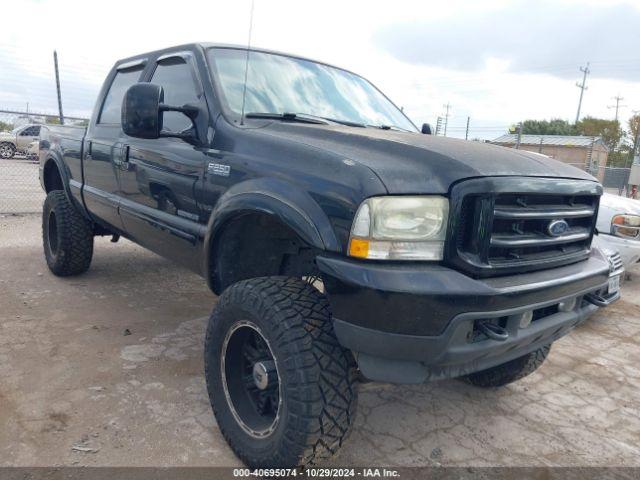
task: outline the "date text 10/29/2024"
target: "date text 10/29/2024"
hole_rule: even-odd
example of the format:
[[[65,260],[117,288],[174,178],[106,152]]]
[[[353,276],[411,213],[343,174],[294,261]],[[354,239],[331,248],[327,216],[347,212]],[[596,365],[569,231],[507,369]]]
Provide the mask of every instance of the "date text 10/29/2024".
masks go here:
[[[234,478],[249,477],[280,477],[289,478],[293,477],[322,478],[355,478],[359,477],[366,478],[396,478],[400,477],[398,470],[383,468],[309,468],[301,470],[284,468],[282,469],[234,469],[233,474]]]

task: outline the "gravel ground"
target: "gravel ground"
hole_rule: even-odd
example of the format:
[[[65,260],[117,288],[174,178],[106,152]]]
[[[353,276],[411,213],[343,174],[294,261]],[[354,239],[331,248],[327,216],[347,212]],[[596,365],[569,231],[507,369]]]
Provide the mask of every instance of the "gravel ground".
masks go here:
[[[202,279],[126,241],[113,244],[98,238],[91,271],[77,278],[59,279],[49,273],[42,257],[38,216],[0,216],[0,466],[88,465],[93,466],[239,466],[217,428],[208,403],[202,372],[202,346],[206,316],[216,301]],[[545,365],[530,377],[503,389],[481,390],[455,380],[410,387],[369,383],[360,386],[360,407],[353,435],[333,462],[337,465],[566,466],[640,466],[640,314],[640,281],[625,284],[622,301],[599,313],[555,345]]]

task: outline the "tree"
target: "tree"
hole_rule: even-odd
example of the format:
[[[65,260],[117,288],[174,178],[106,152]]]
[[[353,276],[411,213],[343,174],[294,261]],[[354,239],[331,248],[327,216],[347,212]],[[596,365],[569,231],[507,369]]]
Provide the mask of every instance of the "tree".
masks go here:
[[[11,124],[6,122],[0,121],[0,131],[9,131],[13,129],[15,127]]]
[[[60,125],[60,121],[59,117],[50,115],[47,115],[45,118],[45,123],[47,124],[56,125]]]
[[[640,129],[640,114],[636,114],[628,120],[629,134],[631,142],[634,146],[639,134]]]
[[[522,125],[522,134],[547,135],[576,135],[577,131],[574,125],[565,120],[560,119],[545,120],[525,120]]]
[[[613,120],[601,119],[593,117],[585,117],[577,123],[576,127],[579,135],[601,137],[604,144],[608,147],[611,152],[617,149],[624,134],[620,124],[617,120]]]

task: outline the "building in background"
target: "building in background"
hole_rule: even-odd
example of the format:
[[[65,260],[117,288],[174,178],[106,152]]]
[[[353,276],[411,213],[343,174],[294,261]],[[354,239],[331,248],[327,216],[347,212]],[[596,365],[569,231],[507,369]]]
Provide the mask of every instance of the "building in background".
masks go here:
[[[587,171],[602,181],[609,151],[608,147],[604,144],[601,137],[554,135],[538,135],[522,134],[520,140],[519,149],[540,153],[560,161],[570,164]],[[518,141],[518,134],[505,134],[489,143],[514,148]]]

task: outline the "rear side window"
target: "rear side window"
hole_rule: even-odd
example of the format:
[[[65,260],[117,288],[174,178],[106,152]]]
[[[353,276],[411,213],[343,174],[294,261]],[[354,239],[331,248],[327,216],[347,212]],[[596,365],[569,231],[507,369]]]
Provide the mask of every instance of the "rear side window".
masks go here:
[[[103,104],[97,123],[108,124],[121,124],[121,110],[123,98],[126,91],[129,87],[138,82],[144,66],[140,66],[126,70],[118,71],[112,82]]]
[[[164,91],[164,103],[173,106],[182,106],[188,103],[194,104],[199,102],[198,94],[190,66],[180,57],[173,57],[159,62],[151,79],[151,83],[162,86]],[[178,112],[164,112],[163,117],[163,129],[175,133],[180,132],[191,127],[191,122],[186,116]]]
[[[33,127],[29,127],[22,131],[19,135],[22,136],[38,136],[40,132],[40,127],[38,126],[31,126]]]

